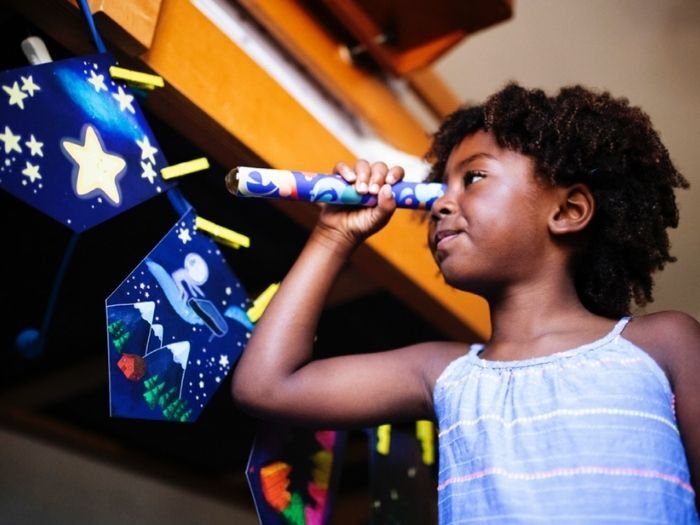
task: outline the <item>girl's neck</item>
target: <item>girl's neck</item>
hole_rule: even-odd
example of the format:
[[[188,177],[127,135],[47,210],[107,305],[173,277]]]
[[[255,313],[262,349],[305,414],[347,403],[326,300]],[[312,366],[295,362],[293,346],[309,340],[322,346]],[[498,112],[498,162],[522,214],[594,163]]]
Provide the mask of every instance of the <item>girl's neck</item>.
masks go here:
[[[609,329],[610,321],[593,314],[584,307],[579,299],[572,280],[562,275],[561,279],[551,277],[538,283],[513,287],[499,297],[489,299],[492,333],[484,353],[484,358],[497,359],[520,359],[550,354],[584,343]]]

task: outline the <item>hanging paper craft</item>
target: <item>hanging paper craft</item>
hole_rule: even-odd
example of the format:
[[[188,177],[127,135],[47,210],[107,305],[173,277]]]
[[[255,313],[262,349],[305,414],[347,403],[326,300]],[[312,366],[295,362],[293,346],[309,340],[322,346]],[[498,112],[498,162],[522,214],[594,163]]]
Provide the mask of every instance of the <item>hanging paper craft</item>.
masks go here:
[[[334,497],[338,481],[342,455],[345,445],[346,433],[338,431],[316,431],[276,426],[266,423],[260,425],[248,462],[246,474],[260,522],[264,525],[327,525],[330,521]]]
[[[242,286],[227,264],[216,244],[205,234],[195,230],[195,213],[190,209],[115,291],[107,298],[106,309],[110,390],[110,412],[111,416],[187,422],[195,421],[240,355],[254,327],[246,313],[251,304]]]
[[[116,62],[107,52],[0,72],[0,187],[77,232],[86,230],[170,188],[172,183],[163,181],[158,174],[166,161],[134,97],[125,85],[112,81],[108,69]]]
[[[435,462],[434,425],[430,421],[419,421],[414,425],[382,425],[370,431],[370,495],[372,503],[369,523],[373,525],[422,525],[436,522],[437,500]]]

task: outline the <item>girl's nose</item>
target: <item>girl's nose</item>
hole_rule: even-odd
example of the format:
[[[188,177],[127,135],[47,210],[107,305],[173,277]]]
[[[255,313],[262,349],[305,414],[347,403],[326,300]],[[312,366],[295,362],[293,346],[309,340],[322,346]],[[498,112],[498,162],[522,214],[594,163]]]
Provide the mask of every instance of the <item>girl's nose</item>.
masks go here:
[[[431,208],[431,218],[434,220],[439,220],[455,212],[455,204],[451,198],[449,198],[447,193],[436,200],[433,204]]]

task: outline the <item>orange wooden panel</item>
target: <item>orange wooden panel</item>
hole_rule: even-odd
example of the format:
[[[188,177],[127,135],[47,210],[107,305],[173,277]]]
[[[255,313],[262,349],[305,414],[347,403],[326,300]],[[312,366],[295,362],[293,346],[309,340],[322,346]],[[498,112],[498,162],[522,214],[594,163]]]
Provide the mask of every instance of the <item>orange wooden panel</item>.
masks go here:
[[[327,7],[385,69],[395,75],[402,76],[415,70],[425,68],[469,34],[507,19],[512,15],[512,0],[475,0],[468,2],[461,0],[434,0],[427,2],[420,0],[322,0]]]
[[[130,54],[138,54],[150,47],[158,18],[161,0],[89,0],[89,4],[96,19],[96,25],[101,23],[100,30],[108,40],[123,39],[122,46],[125,50],[129,50]]]
[[[451,30],[444,34],[440,34],[420,44],[400,49],[395,41],[396,35],[390,33],[357,2],[353,0],[325,0],[326,5],[331,8],[345,26],[349,28],[383,68],[395,75],[402,76],[413,70],[428,66],[439,56],[461,40],[467,33],[462,30]],[[423,22],[433,20],[436,18],[426,18]],[[411,13],[411,9],[407,9],[406,14]]]
[[[150,95],[148,103],[158,114],[220,163],[240,162],[243,156],[273,167],[314,171],[329,170],[337,160],[352,158],[350,152],[303,108],[278,84],[187,0],[162,0],[158,20],[150,47],[140,58],[140,65],[163,76],[167,87]],[[484,302],[472,295],[457,292],[442,281],[426,247],[424,223],[417,221],[413,212],[399,211],[388,227],[368,241],[354,256],[353,263],[453,338],[484,337],[489,332],[488,313]],[[64,44],[74,45],[73,50],[84,48],[89,37],[83,31],[76,39],[75,28],[80,28],[79,15],[70,0],[44,1],[57,19],[41,19],[45,31]],[[295,220],[307,226],[313,223],[316,207],[280,202],[279,206]],[[417,131],[416,145],[425,140],[422,131]],[[388,122],[394,117],[389,108],[385,108]],[[123,47],[114,51],[128,51]]]
[[[423,155],[428,148],[428,138],[422,127],[407,111],[383,81],[343,60],[339,51],[341,43],[336,35],[332,34],[316,20],[310,12],[297,2],[273,0],[241,0],[242,4],[292,53],[294,57],[305,65],[316,79],[335,96],[368,122],[378,136],[398,148],[418,156]]]
[[[134,56],[143,52],[151,43],[157,22],[161,0],[89,0],[89,4],[96,26],[104,40],[128,55]],[[83,15],[79,9],[77,0],[2,0],[12,7],[69,49],[78,54],[94,53],[96,50]]]
[[[407,75],[407,79],[412,90],[432,113],[440,120],[441,120],[460,107],[462,102],[430,67],[416,70]]]
[[[148,66],[166,79],[167,83],[194,104],[209,118],[213,119],[227,132],[246,145],[269,165],[312,171],[330,170],[338,159],[352,159],[350,153],[287,92],[194,6],[188,0],[162,0],[160,19],[151,48],[141,57]]]

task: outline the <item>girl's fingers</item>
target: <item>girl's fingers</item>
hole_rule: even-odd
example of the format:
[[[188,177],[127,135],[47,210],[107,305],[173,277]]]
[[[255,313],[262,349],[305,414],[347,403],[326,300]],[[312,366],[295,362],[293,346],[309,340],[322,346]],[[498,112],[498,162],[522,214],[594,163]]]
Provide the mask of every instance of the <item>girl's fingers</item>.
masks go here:
[[[404,178],[405,173],[403,168],[399,166],[394,166],[390,169],[389,169],[385,179],[385,183],[393,184],[400,181]]]
[[[378,192],[378,207],[385,213],[389,213],[393,212],[396,208],[396,202],[393,196],[391,185],[387,183],[383,184]]]
[[[356,178],[357,178],[355,173],[353,169],[346,163],[341,161],[336,164],[333,170],[333,173],[336,173],[342,176],[346,181],[351,182],[355,182]]]
[[[356,161],[355,168],[355,172],[357,176],[355,183],[355,188],[358,193],[363,194],[367,193],[369,188],[370,172],[370,166],[368,162],[364,159],[360,159]]]
[[[376,195],[379,193],[380,187],[384,184],[388,171],[387,165],[383,162],[376,162],[371,165],[370,170],[369,193]]]
[[[347,181],[355,184],[355,188],[358,193],[378,195],[381,187],[386,183],[393,184],[403,179],[404,175],[404,170],[399,166],[393,166],[390,170],[384,162],[375,162],[371,164],[367,161],[363,159],[358,159],[355,164],[354,168],[344,162],[338,162],[334,168],[334,172],[340,175]]]

